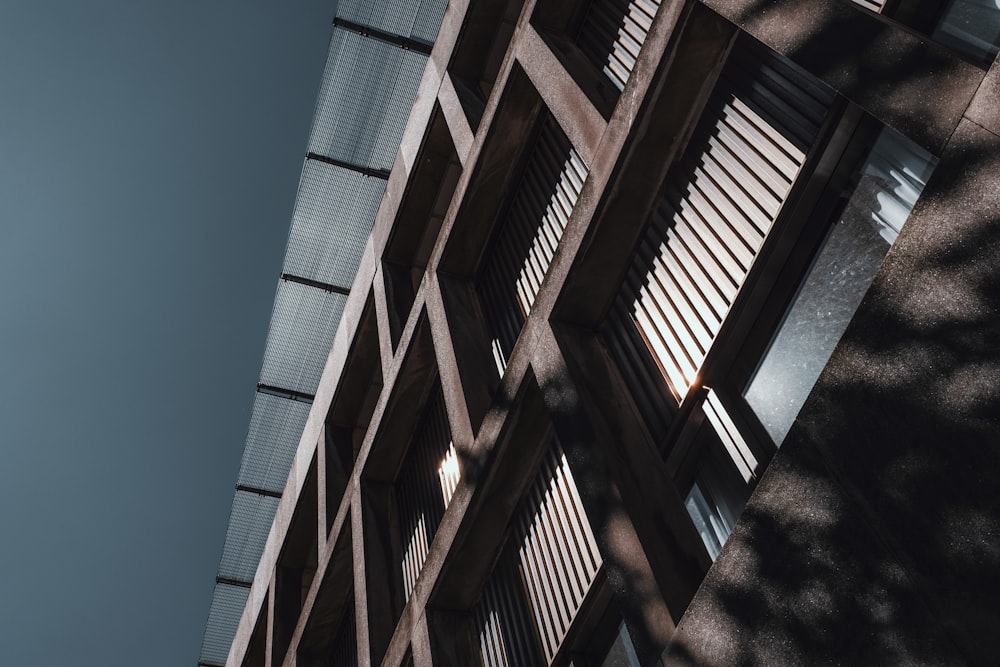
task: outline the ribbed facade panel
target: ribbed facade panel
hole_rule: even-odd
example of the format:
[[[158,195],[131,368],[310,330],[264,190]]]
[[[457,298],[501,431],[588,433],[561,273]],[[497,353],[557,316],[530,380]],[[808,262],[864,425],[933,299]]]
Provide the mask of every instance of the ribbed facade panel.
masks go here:
[[[279,500],[275,498],[249,492],[237,491],[234,496],[219,572],[219,577],[248,583],[253,580]]]
[[[341,18],[391,34],[414,39],[430,44],[435,40],[445,10],[448,4],[447,0],[419,0],[415,2],[395,2],[391,0],[342,0],[338,5],[337,16]]]
[[[249,429],[237,484],[281,494],[284,488],[289,470],[311,407],[308,403],[257,392],[254,401]]]
[[[218,583],[214,587],[210,610],[200,654],[200,661],[215,664],[225,664],[230,649],[230,645],[248,596],[249,588]]]
[[[314,394],[318,385],[346,299],[345,295],[334,293],[288,281],[281,281],[278,288],[261,373],[261,383],[285,389]]]
[[[361,167],[388,171],[392,166],[427,60],[426,55],[338,27],[333,30],[323,81],[318,98],[308,145],[311,152]]]
[[[282,272],[349,290],[361,259],[369,231],[385,189],[385,180],[315,160],[307,160],[302,171]]]

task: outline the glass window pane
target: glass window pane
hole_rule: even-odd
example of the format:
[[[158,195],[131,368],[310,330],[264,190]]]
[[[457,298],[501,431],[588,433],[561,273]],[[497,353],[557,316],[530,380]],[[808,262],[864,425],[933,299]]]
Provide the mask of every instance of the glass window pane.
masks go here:
[[[601,667],[639,667],[640,663],[636,652],[624,621],[619,626],[615,640],[605,657],[601,663]]]
[[[941,43],[984,63],[992,62],[1000,46],[1000,0],[954,0],[944,13],[932,37]]]
[[[894,131],[884,128],[860,171],[857,185],[840,220],[833,226],[744,394],[746,399],[776,444],[781,443],[863,297],[885,255],[913,207],[936,161],[931,155]]]
[[[750,486],[738,469],[731,452],[727,451],[713,425],[707,423],[702,428],[701,436],[703,440],[701,447],[702,452],[693,484],[685,500],[685,506],[712,560],[716,559],[729,536],[750,494]]]

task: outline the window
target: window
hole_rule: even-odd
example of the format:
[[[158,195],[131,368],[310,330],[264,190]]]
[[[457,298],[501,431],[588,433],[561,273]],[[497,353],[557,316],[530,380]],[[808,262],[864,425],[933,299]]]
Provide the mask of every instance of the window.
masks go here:
[[[1000,1],[991,0],[853,0],[856,4],[872,11],[892,18],[912,28],[928,35],[934,40],[983,65],[989,65],[1000,50]]]
[[[530,152],[520,181],[509,202],[506,214],[495,232],[476,285],[492,334],[491,347],[498,372],[502,376],[524,323],[533,305],[588,174],[588,170],[552,116],[545,115],[533,147]]]
[[[718,556],[764,466],[785,437],[915,203],[935,163],[934,158],[901,135],[838,99],[786,60],[743,37],[734,48],[684,154],[672,170],[605,331],[605,339],[635,396],[650,385],[649,369],[667,383],[677,404],[666,406],[635,400],[661,444],[678,486],[686,493],[686,507],[711,557]],[[654,426],[659,416],[649,411],[673,412],[668,428]]]
[[[891,129],[884,127],[859,172],[857,184],[842,214],[831,228],[796,294],[757,369],[744,391],[743,396],[774,442],[780,445],[815,382],[845,330],[881,263],[914,205],[934,165],[934,158]]]

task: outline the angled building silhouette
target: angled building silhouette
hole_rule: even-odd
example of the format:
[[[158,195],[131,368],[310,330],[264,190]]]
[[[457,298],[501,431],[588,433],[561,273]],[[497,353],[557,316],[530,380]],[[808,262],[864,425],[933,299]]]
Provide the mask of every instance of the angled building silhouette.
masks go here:
[[[455,0],[395,17],[397,3],[340,6],[292,229],[217,592],[202,661],[231,667],[356,665],[613,666],[623,665],[992,664],[1000,649],[1000,269],[1000,7],[977,0],[873,2],[822,0]],[[348,58],[357,77],[396,71],[363,48],[399,63],[395,80],[361,88],[330,71]],[[232,641],[208,641],[216,617],[226,619]]]

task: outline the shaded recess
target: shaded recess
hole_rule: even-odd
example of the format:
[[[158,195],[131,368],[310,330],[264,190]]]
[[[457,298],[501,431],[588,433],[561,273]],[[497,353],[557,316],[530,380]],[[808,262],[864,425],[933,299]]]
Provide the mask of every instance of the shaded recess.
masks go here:
[[[326,530],[330,531],[347,488],[348,482],[383,387],[383,372],[378,341],[377,321],[373,296],[369,295],[358,326],[348,358],[325,421],[324,435],[326,491]]]
[[[292,636],[315,575],[319,556],[319,502],[317,456],[314,456],[290,521],[288,531],[277,560],[274,587],[274,613],[272,653],[279,665],[289,648]]]
[[[407,485],[415,480],[401,480],[400,475],[416,434],[420,438],[422,425],[426,424],[432,397],[440,395],[437,386],[437,366],[427,319],[424,313],[420,318],[381,418],[361,471],[361,502],[366,580],[366,591],[370,652],[374,664],[382,661],[408,596],[403,567],[413,530],[408,524],[411,519],[410,512],[420,508],[406,508]],[[438,439],[431,443],[433,449],[445,450],[449,443]],[[423,536],[429,541],[426,530],[431,526],[425,523]]]
[[[302,667],[324,667],[331,664],[349,666],[357,664],[357,644],[355,618],[355,600],[353,584],[353,568],[351,526],[350,516],[348,514],[338,535],[332,538],[333,544],[331,555],[326,565],[296,653],[296,664]]]
[[[448,68],[454,86],[473,132],[477,131],[487,101],[491,95],[523,5],[523,0],[483,0],[471,4]]]
[[[389,324],[393,347],[397,345],[424,275],[425,269],[458,182],[462,169],[452,138],[439,105],[435,105],[424,142],[413,169],[414,174],[404,195],[382,258],[382,263],[389,314]]]

